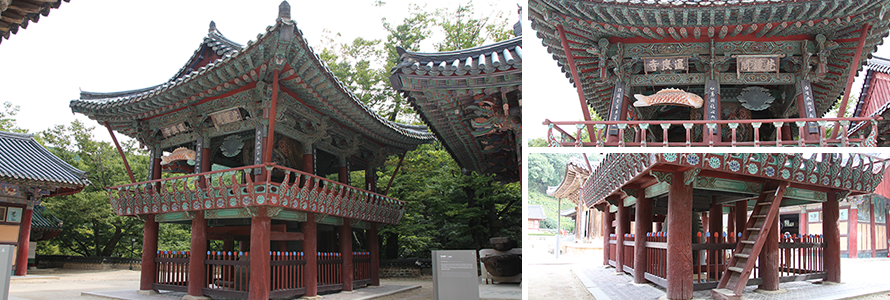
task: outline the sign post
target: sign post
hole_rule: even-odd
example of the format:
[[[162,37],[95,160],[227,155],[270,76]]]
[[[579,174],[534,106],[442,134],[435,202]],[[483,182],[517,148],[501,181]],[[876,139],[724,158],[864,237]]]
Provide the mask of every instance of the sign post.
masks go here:
[[[15,250],[15,245],[0,245],[0,299],[8,299],[10,285],[10,281],[12,272],[13,257]]]
[[[433,279],[434,299],[439,300],[479,300],[479,281],[477,269],[477,264],[475,251],[471,250],[432,250],[433,266]]]

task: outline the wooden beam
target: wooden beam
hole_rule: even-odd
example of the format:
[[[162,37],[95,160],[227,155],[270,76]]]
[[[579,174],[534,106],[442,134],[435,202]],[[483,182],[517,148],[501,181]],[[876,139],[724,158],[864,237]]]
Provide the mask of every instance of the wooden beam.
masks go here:
[[[867,23],[862,26],[856,52],[853,59],[850,64],[846,86],[843,97],[838,110],[839,117],[842,117],[845,113],[849,97],[852,91],[852,87],[859,65],[861,56],[865,41],[867,38],[868,32],[872,25]],[[837,134],[840,130],[836,129],[831,132],[831,139],[836,138]]]
[[[567,41],[564,28],[560,23],[557,28],[564,52],[570,69],[582,109],[582,113],[585,121],[590,121],[591,118],[585,95],[584,95],[582,83],[581,83],[575,62]],[[591,142],[593,142],[594,134],[593,125],[587,125],[589,135]],[[580,136],[575,138],[580,138]]]
[[[131,180],[131,183],[136,183],[135,178],[128,163],[128,161],[120,145],[117,140],[115,135],[107,121],[104,122],[104,123],[108,131],[111,136],[114,143],[123,161],[126,170],[128,175]]]
[[[304,234],[300,232],[290,232],[272,231],[270,235],[270,240],[275,241],[300,241],[304,240]]]

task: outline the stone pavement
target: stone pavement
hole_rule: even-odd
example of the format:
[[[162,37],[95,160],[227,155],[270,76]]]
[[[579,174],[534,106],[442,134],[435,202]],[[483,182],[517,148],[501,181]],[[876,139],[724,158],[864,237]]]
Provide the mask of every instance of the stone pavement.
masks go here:
[[[779,287],[788,291],[785,293],[769,295],[752,292],[757,286],[747,286],[742,299],[802,299],[806,300],[839,299],[854,297],[882,292],[890,290],[890,282],[882,271],[890,269],[890,259],[841,259],[843,284],[833,285],[826,285],[818,284],[813,281],[781,283]],[[664,289],[651,284],[636,285],[632,283],[632,277],[625,274],[615,276],[615,269],[601,266],[573,268],[574,273],[597,300],[620,299],[657,299],[665,295]],[[693,296],[698,299],[710,299],[710,290],[696,291]]]

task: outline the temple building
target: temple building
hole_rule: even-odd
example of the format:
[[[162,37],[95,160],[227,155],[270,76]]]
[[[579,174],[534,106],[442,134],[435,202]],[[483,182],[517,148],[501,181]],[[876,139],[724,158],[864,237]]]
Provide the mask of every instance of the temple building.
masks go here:
[[[853,117],[870,117],[872,118],[879,117],[883,119],[877,121],[877,137],[876,141],[879,146],[890,146],[890,111],[887,110],[890,108],[890,60],[878,57],[874,57],[868,61],[863,84],[853,113]],[[864,128],[867,128],[869,124],[865,122],[854,123],[850,132],[854,134]]]
[[[886,160],[863,154],[789,154],[654,153],[650,154],[608,154],[582,187],[581,202],[604,212],[603,232],[606,264],[633,275],[635,283],[653,283],[666,289],[666,299],[691,299],[695,290],[710,290],[713,299],[741,299],[744,287],[757,284],[760,290],[778,291],[780,282],[820,279],[825,282],[840,283],[840,261],[843,238],[838,223],[841,214],[840,203],[846,199],[872,193],[881,183],[888,164]],[[809,231],[796,234],[780,234],[781,226],[792,225],[779,217],[781,208],[806,205],[819,213],[819,221],[812,223]]]
[[[196,299],[207,296],[258,299],[315,296],[323,292],[348,291],[367,285],[379,285],[379,256],[377,232],[380,226],[399,223],[407,203],[376,193],[376,170],[391,155],[404,153],[435,139],[426,127],[394,123],[382,118],[361,102],[337,78],[313,50],[291,16],[290,4],[282,1],[275,24],[243,46],[225,38],[213,23],[195,53],[169,81],[144,89],[109,93],[81,92],[81,98],[70,102],[71,109],[134,139],[151,150],[151,166],[147,179],[108,189],[111,205],[118,215],[138,217],[145,222],[140,292],[149,293],[159,290],[181,291]],[[184,251],[157,251],[158,226],[160,222],[191,224],[191,248]],[[364,189],[353,187],[349,180],[351,171],[365,170]],[[208,250],[210,240],[222,242],[222,249]],[[162,172],[176,173],[163,179]]]
[[[520,181],[522,138],[522,39],[520,27],[514,26],[514,38],[491,44],[457,51],[430,53],[410,52],[398,47],[402,62],[391,70],[390,82],[393,89],[401,92],[463,169],[484,174],[493,174],[497,180],[504,182]]]
[[[836,0],[774,1],[635,1],[529,0],[529,18],[538,38],[576,89],[585,121],[540,120],[549,127],[548,142],[550,146],[875,146],[878,134],[877,117],[828,118],[824,116],[840,99],[840,112],[853,105],[849,92],[856,74],[888,33],[887,0],[856,2]],[[848,127],[854,122],[865,127],[854,133]],[[589,108],[604,120],[593,122]]]
[[[560,212],[561,216],[568,217],[574,220],[574,237],[576,242],[584,244],[590,243],[594,240],[601,241],[602,237],[601,231],[602,213],[585,205],[580,201],[581,193],[581,187],[590,175],[592,168],[589,161],[573,156],[566,164],[565,174],[562,180],[558,186],[548,187],[547,194],[552,197],[557,198],[560,208],[563,199],[567,200],[575,207]],[[563,245],[564,247],[571,248],[578,245]]]
[[[72,195],[79,192],[90,183],[84,171],[79,170],[61,160],[37,142],[31,134],[22,134],[6,132],[0,132],[0,244],[14,245],[16,249],[13,263],[15,275],[26,276],[30,253],[35,252],[29,247],[36,246],[35,241],[51,238],[58,235],[62,225],[60,221],[46,211],[40,204],[45,197]]]

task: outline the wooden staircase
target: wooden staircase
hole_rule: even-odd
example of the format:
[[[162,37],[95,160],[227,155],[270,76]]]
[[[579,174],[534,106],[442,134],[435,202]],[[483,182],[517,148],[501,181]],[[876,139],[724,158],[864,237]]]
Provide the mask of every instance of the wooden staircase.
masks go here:
[[[713,299],[741,299],[741,295],[748,281],[765,241],[768,233],[772,226],[776,226],[776,220],[784,193],[788,185],[785,181],[779,184],[764,184],[764,191],[760,194],[740,240],[729,263],[727,270],[723,275],[716,289],[710,291]],[[766,188],[770,186],[775,188]]]

